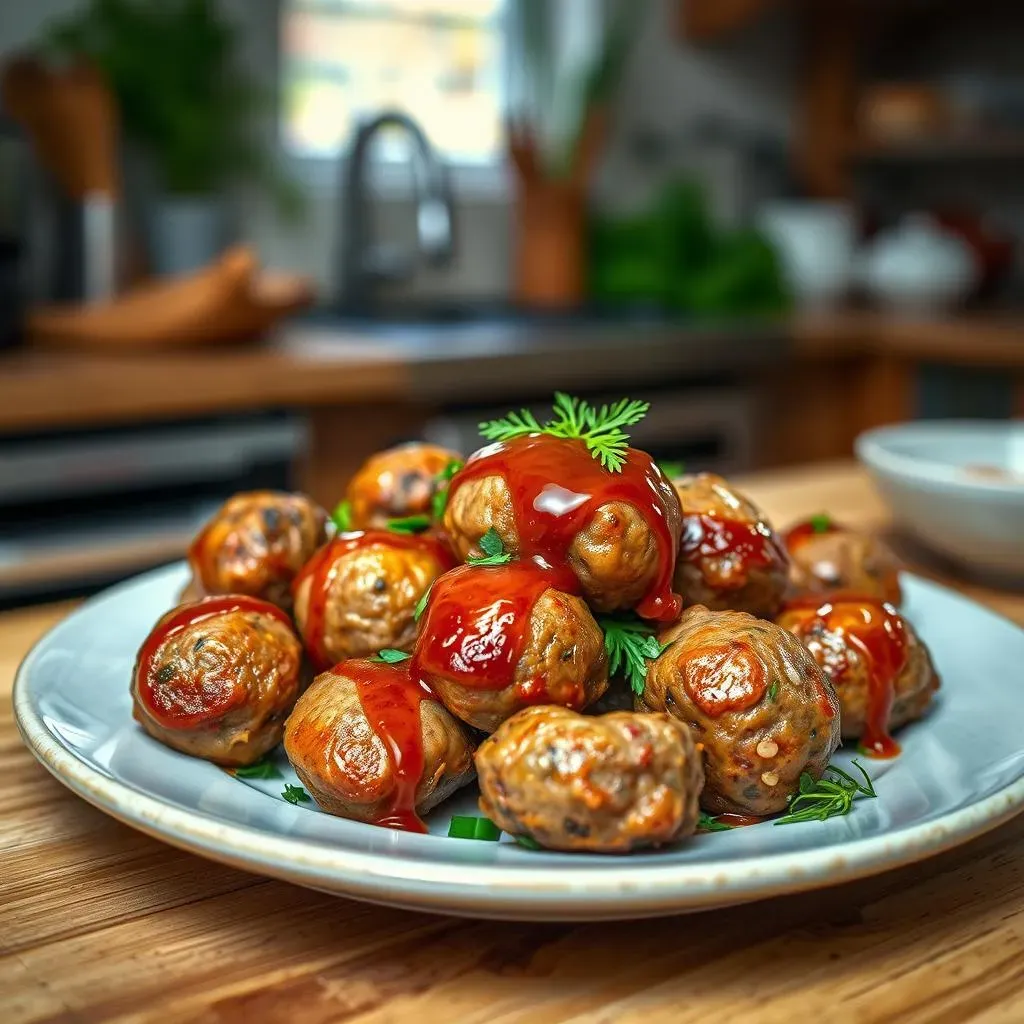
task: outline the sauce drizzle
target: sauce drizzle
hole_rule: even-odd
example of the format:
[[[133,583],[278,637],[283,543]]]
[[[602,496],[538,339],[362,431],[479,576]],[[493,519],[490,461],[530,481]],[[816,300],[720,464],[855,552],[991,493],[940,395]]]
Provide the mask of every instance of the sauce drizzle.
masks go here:
[[[420,626],[420,634],[411,663],[412,676],[430,682],[431,677],[441,677],[474,689],[499,690],[511,685],[526,641],[526,631],[535,603],[549,587],[572,594],[578,591],[578,582],[570,570],[545,568],[529,560],[491,567],[463,565],[436,580]],[[548,693],[541,678],[528,682],[521,697],[529,703],[544,703]]]
[[[676,540],[669,527],[663,488],[671,486],[649,455],[631,447],[620,473],[606,471],[581,441],[540,434],[487,445],[475,453],[451,481],[450,494],[469,481],[495,475],[503,477],[511,497],[519,541],[519,556],[555,567],[568,568],[569,549],[580,530],[585,528],[601,506],[616,501],[630,504],[640,512],[657,541],[660,559],[657,575],[636,610],[643,617],[660,621],[672,621],[681,613],[682,601],[671,589],[677,551]]]
[[[165,643],[189,627],[213,617],[238,611],[262,614],[293,628],[291,618],[277,606],[257,598],[244,595],[225,595],[205,598],[177,609],[151,631],[138,652],[135,674],[139,698],[152,718],[167,729],[187,729],[210,719],[222,716],[244,700],[244,695],[236,685],[233,678],[207,675],[201,680],[194,678],[184,679],[175,672],[170,678],[161,681],[153,663]]]
[[[430,693],[410,676],[408,661],[393,665],[361,659],[345,661],[344,675],[355,682],[362,710],[370,726],[386,747],[391,766],[394,784],[388,805],[373,823],[377,825],[402,831],[427,833],[426,827],[416,812],[416,792],[424,771],[425,764],[422,738],[421,703]]]
[[[867,671],[868,693],[864,730],[859,743],[868,755],[877,758],[891,758],[900,754],[900,747],[890,734],[888,726],[895,695],[895,680],[906,665],[908,656],[906,629],[902,618],[893,606],[877,598],[853,594],[838,593],[827,597],[808,595],[795,598],[788,602],[781,614],[794,624],[789,628],[805,642],[823,629],[838,635],[857,652]],[[826,670],[838,688],[850,668],[850,662],[846,649],[836,652],[824,645]]]
[[[710,513],[697,514],[684,512],[680,557],[689,561],[700,559],[721,560],[725,562],[712,581],[715,585],[723,587],[739,587],[746,584],[750,568],[788,565],[788,556],[781,546],[774,532],[764,523],[737,520]]]
[[[326,613],[331,587],[337,575],[339,560],[355,551],[375,546],[417,551],[432,555],[444,572],[455,564],[454,557],[441,540],[430,534],[410,535],[370,530],[339,534],[316,552],[294,579],[292,589],[294,594],[305,579],[311,579],[304,625],[302,635],[312,663],[318,672],[328,669],[334,662],[325,648],[325,631]]]

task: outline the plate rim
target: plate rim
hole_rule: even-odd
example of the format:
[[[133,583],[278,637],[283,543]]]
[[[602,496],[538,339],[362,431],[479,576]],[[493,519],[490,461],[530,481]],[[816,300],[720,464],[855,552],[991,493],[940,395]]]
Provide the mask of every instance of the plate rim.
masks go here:
[[[1024,810],[1024,773],[987,797],[932,820],[887,833],[851,839],[844,844],[746,857],[725,862],[645,864],[640,872],[628,857],[601,862],[601,868],[539,864],[516,866],[421,860],[398,854],[363,852],[214,819],[195,809],[181,808],[107,775],[56,741],[31,705],[29,678],[43,646],[82,610],[171,568],[164,567],[128,579],[90,598],[37,639],[16,669],[12,694],[15,721],[25,744],[45,769],[78,796],[119,821],[171,845],[244,870],[344,896],[413,909],[462,915],[547,920],[575,920],[668,915],[761,899],[846,882],[900,867],[948,850],[999,826]],[[917,576],[914,580],[1020,629],[1015,622],[947,587]]]

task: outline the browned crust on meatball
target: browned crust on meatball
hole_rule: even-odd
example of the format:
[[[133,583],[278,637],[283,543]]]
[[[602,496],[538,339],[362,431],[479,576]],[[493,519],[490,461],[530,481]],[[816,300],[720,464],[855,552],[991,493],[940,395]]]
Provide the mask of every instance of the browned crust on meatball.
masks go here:
[[[803,771],[819,779],[840,741],[839,704],[828,679],[797,638],[777,625],[745,613],[714,612],[700,606],[687,609],[680,621],[659,637],[668,646],[658,658],[650,662],[644,691],[635,704],[638,711],[667,712],[688,725],[703,748],[706,783],[700,803],[708,813],[771,814],[785,809],[788,797],[796,792]]]
[[[818,629],[802,638],[804,645],[830,678],[841,705],[841,730],[843,738],[858,739],[865,733],[871,688],[871,668],[855,644],[850,644],[841,632],[830,630],[822,623]],[[890,732],[923,716],[930,707],[934,695],[940,687],[940,681],[927,648],[909,622],[901,616],[906,643],[906,662],[893,683],[893,702],[888,724]],[[799,626],[806,621],[806,614],[791,615],[784,611],[776,621],[800,637]]]
[[[546,706],[525,709],[506,721],[478,750],[476,760],[481,792],[480,811],[510,834],[530,836],[543,847],[559,850],[618,853],[670,843],[695,832],[699,814],[698,800],[703,783],[701,760],[687,727],[670,716],[618,712],[598,717],[583,716],[566,709]]]
[[[524,707],[540,702],[581,710],[600,698],[608,686],[607,658],[602,633],[585,603],[581,599],[549,587],[536,602],[530,616],[522,653],[517,664],[512,684],[500,689],[486,689],[467,686],[455,680],[432,675],[428,683],[447,708],[460,719],[485,732],[493,732],[501,723]]]
[[[198,534],[189,552],[189,561],[194,577],[182,596],[184,601],[205,596],[237,593],[262,598],[290,612],[292,605],[291,584],[296,575],[327,537],[328,513],[303,494],[271,491],[254,491],[236,494],[225,503]]]
[[[297,703],[285,726],[284,749],[302,784],[325,812],[374,824],[390,807],[397,780],[388,750],[365,716],[356,683],[345,675],[343,664],[318,676]],[[425,699],[419,704],[424,768],[416,792],[416,813],[424,814],[474,778],[473,748],[462,726],[435,700]]]
[[[778,556],[770,559],[769,564],[746,566],[743,560],[728,552],[713,556],[689,555],[681,549],[674,579],[675,588],[683,597],[686,604],[700,604],[712,610],[744,611],[759,617],[772,618],[780,608],[786,592],[789,568],[784,546],[776,536],[774,548]],[[682,476],[673,481],[682,509],[683,521],[682,534],[685,541],[690,520],[702,515],[710,515],[751,525],[761,524],[770,531],[771,525],[759,507],[720,476],[710,473]]]
[[[139,663],[135,667],[132,681],[133,715],[146,732],[170,748],[226,766],[241,766],[255,762],[280,742],[286,717],[294,705],[299,690],[302,647],[292,630],[278,619],[254,611],[240,610],[221,614],[186,626],[163,643],[153,661],[154,672],[166,668],[173,672],[171,686],[176,678],[201,690],[203,678],[232,680],[233,690],[242,697],[240,704],[219,717],[209,718],[191,727],[169,728],[154,718],[139,694]],[[176,609],[161,618],[156,630]]]
[[[853,592],[881,599],[897,606],[901,603],[902,595],[898,576],[899,562],[884,543],[867,533],[845,527],[834,527],[828,531],[802,538],[790,548],[790,588],[797,593],[826,593],[838,590]]]
[[[661,554],[657,536],[650,528],[642,513],[634,505],[621,501],[612,501],[601,505],[572,541],[568,551],[568,565],[580,581],[581,590],[589,604],[598,611],[607,612],[635,607],[650,590],[659,575]],[[444,526],[459,557],[465,559],[481,555],[479,540],[492,528],[499,534],[506,550],[518,557],[521,552],[512,499],[505,481],[499,474],[465,482],[454,491],[445,510]],[[666,509],[669,533],[678,540],[681,520],[675,493],[668,481],[658,480],[659,493]]]
[[[409,442],[375,454],[359,469],[348,485],[345,496],[350,506],[351,529],[384,529],[390,519],[430,513],[433,498],[438,488],[438,477],[451,461],[462,459],[458,453],[440,446],[419,442]]]
[[[436,578],[446,570],[428,548],[390,547],[383,543],[367,545],[340,555],[334,562],[334,576],[330,583],[324,610],[324,636],[321,643],[324,653],[335,661],[368,656],[384,648],[411,651],[417,631],[414,615],[417,604]],[[302,635],[306,637],[310,590],[314,578],[306,577],[300,581],[295,594],[295,617]]]

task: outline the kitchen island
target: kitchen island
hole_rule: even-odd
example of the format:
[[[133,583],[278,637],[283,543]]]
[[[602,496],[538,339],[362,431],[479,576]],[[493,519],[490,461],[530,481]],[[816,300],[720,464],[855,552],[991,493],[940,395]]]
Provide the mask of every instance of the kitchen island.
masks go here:
[[[1024,817],[953,851],[872,879],[742,907],[652,921],[564,925],[468,921],[359,904],[243,873],[170,848],[113,821],[71,794],[45,772],[18,741],[8,698],[16,665],[37,636],[70,610],[64,605],[0,614],[0,735],[4,870],[0,883],[0,1015],[6,1024],[48,1021],[211,1021],[345,1021],[349,1024],[490,1021],[557,1024],[572,1021],[658,1022],[781,1021],[1019,1021],[1024,1013],[1024,976],[1019,965],[1024,919]],[[860,470],[848,464],[825,464],[738,481],[780,523],[831,507],[853,524],[884,531],[887,514]],[[950,582],[1019,623],[1024,624],[1024,597]]]

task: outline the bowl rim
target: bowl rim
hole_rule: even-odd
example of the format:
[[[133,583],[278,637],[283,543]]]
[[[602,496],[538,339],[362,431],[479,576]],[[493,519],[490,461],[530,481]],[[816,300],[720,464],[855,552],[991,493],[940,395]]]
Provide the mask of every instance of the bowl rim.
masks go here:
[[[987,434],[1005,437],[1018,434],[1024,444],[1024,422],[1014,420],[1000,421],[961,419],[944,419],[912,422],[876,427],[863,432],[856,438],[854,446],[857,457],[869,467],[897,477],[906,477],[916,482],[937,485],[981,498],[999,496],[1024,499],[1024,479],[1006,479],[966,476],[961,466],[917,455],[909,455],[892,451],[886,443],[894,439],[931,438],[952,432],[977,436]]]

